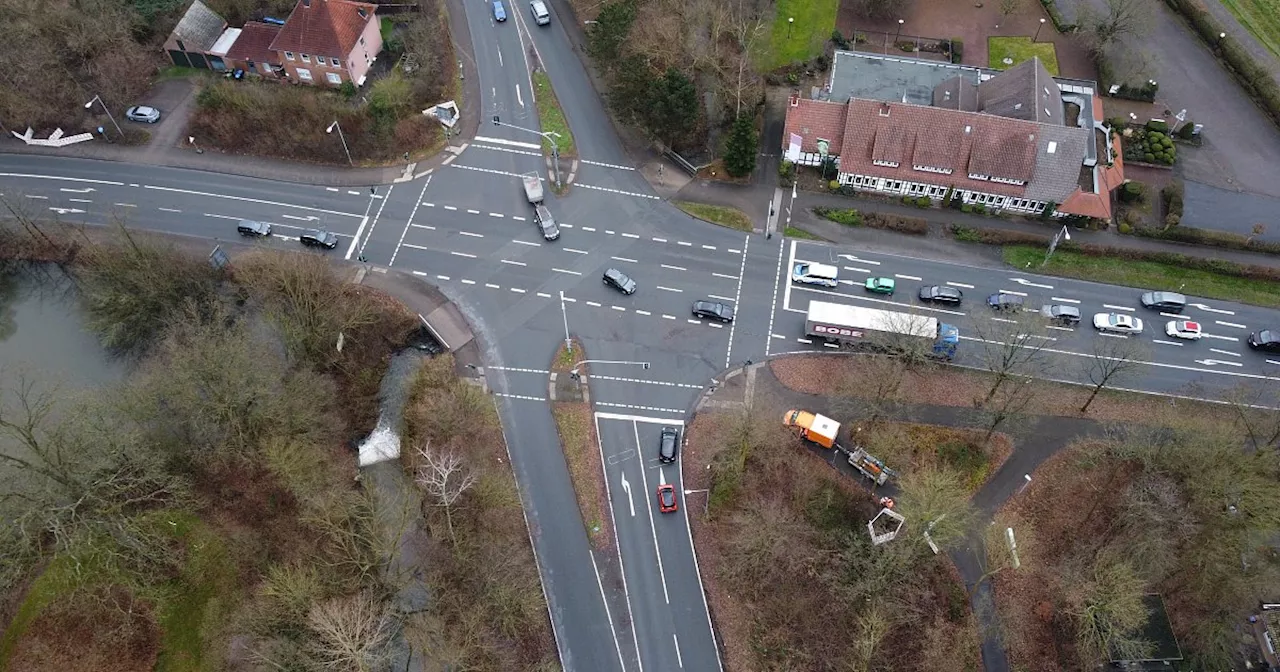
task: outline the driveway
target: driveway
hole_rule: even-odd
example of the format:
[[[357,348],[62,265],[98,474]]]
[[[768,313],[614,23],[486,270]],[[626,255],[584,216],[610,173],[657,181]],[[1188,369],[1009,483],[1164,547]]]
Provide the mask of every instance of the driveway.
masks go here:
[[[146,154],[158,156],[167,153],[170,148],[187,142],[185,134],[189,118],[195,107],[195,83],[187,79],[165,79],[157,82],[142,98],[138,104],[154,107],[162,112],[161,122],[146,128],[151,134],[151,139],[147,146]]]

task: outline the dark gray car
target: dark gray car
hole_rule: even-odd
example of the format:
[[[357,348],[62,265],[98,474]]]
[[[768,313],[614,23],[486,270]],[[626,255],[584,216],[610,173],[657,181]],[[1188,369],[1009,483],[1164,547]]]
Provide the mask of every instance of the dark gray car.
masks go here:
[[[327,231],[317,230],[305,230],[300,236],[299,240],[304,245],[311,247],[322,247],[328,249],[334,249],[338,246],[339,240],[336,235]]]
[[[953,305],[960,305],[964,294],[958,289],[948,286],[933,285],[922,287],[919,292],[919,298],[921,301],[941,303]]]
[[[1072,326],[1078,324],[1081,319],[1081,314],[1078,308],[1072,306],[1062,305],[1043,305],[1040,311],[1042,315],[1051,321],[1066,326]]]
[[[237,226],[237,230],[240,235],[247,237],[267,237],[271,235],[272,228],[269,223],[262,222],[251,220],[241,220]]]
[[[635,281],[616,269],[610,268],[604,272],[603,277],[604,284],[611,286],[625,294],[629,295],[634,294],[637,288]]]
[[[560,232],[557,224],[550,210],[545,205],[536,205],[534,212],[534,220],[537,225],[541,234],[545,240],[552,241],[559,238]]]
[[[675,461],[679,442],[679,432],[675,427],[665,426],[661,431],[659,457],[660,462],[665,463],[671,463]]]
[[[734,316],[734,311],[733,307],[717,302],[702,300],[693,302],[692,313],[696,317],[719,321],[725,323],[733,322]]]
[[[1142,305],[1147,308],[1164,312],[1181,313],[1187,304],[1187,299],[1184,295],[1174,292],[1157,291],[1143,293],[1140,298]]]

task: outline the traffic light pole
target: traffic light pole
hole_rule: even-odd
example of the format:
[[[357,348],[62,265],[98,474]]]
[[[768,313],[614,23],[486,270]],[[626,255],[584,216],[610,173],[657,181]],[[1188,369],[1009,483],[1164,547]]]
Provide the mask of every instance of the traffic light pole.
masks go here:
[[[492,120],[494,125],[506,127],[515,129],[538,135],[550,142],[552,146],[552,151],[554,171],[554,176],[557,192],[562,188],[561,174],[560,170],[558,145],[555,139],[561,136],[557,133],[553,132],[541,132],[502,122],[499,115],[493,115]]]

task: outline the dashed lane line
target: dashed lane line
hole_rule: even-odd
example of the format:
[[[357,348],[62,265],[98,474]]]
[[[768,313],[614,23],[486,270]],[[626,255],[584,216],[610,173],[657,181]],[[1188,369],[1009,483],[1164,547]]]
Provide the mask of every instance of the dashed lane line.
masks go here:
[[[517,266],[527,266],[527,262],[516,261],[512,260],[502,259],[501,263]]]
[[[182,211],[178,209],[174,209],[170,208],[160,207],[159,210],[164,212],[177,213],[181,213]]]
[[[582,226],[582,230],[590,232],[596,232],[597,230],[596,228],[592,227]],[[570,225],[565,225],[566,227],[571,228],[573,227]]]
[[[583,188],[611,193],[636,197],[654,200],[662,200],[658,196],[625,191],[580,183],[575,183],[576,186]]]
[[[731,303],[737,303],[733,298],[716,295],[708,295],[708,297],[714,299]]]
[[[479,238],[483,238],[485,235],[466,231],[458,231],[459,235]]]
[[[1223,350],[1214,348],[1210,348],[1210,351],[1221,354],[1236,357],[1241,357],[1242,355],[1238,353]]]
[[[684,267],[665,264],[660,264],[660,267],[671,270],[683,271],[687,271],[688,269]]]
[[[622,170],[635,171],[634,167],[627,166],[594,161],[584,159],[580,159],[580,163]]]
[[[458,256],[466,258],[471,258],[473,259],[478,257],[474,254],[466,253],[454,251],[450,251],[450,255]]]
[[[661,317],[664,319],[670,320],[674,320],[678,319],[675,316],[667,314],[663,314]]]
[[[524,289],[520,288],[516,288],[512,287],[514,288],[509,288],[511,292],[515,293],[524,294],[528,292]]]
[[[467,279],[463,279],[460,281],[464,284],[475,285],[476,283],[475,281]]]
[[[600,307],[603,305],[599,303],[592,301],[586,301],[586,304],[593,307]]]
[[[683,241],[677,241],[677,244],[681,246],[691,247],[692,243],[687,242]]]
[[[487,214],[491,217],[496,218],[505,218],[505,215],[501,213],[490,212]]]
[[[1074,304],[1080,304],[1081,302],[1080,300],[1058,297],[1051,297],[1051,301]]]
[[[1136,310],[1131,307],[1120,306],[1108,304],[1103,304],[1103,307],[1108,309],[1124,311],[1130,312],[1134,312]]]
[[[617,408],[623,408],[653,412],[658,412],[682,415],[686,412],[680,409],[676,409],[626,404],[607,402],[595,401],[595,406],[601,406]]]
[[[496,289],[500,289],[500,286],[496,284],[492,283],[485,283],[486,288]]]
[[[570,253],[580,254],[585,255],[589,252],[574,248],[564,247],[563,250]]]
[[[786,339],[786,336],[778,334],[771,334],[772,338],[784,340]]]
[[[467,212],[469,214],[480,214],[480,211],[476,209],[468,209]]]
[[[485,366],[485,370],[498,370],[507,372],[524,373],[546,375],[550,373],[549,370],[515,367],[493,366]]]
[[[733,280],[738,280],[739,276],[725,274],[713,272],[712,275],[716,277]]]
[[[436,230],[436,227],[430,225],[420,224],[411,224],[412,228],[419,228],[427,230]]]
[[[999,293],[1003,294],[1018,295],[1016,296],[1028,297],[1028,293],[1016,291],[1011,290],[1001,289],[1000,288]]]
[[[638,261],[634,259],[627,258],[615,256],[612,256],[611,259],[618,261],[632,263],[638,263]]]
[[[1170,341],[1159,339],[1153,339],[1152,342],[1154,343],[1180,347],[1184,347],[1184,343]]]
[[[544,298],[551,298],[551,295],[547,293],[542,292],[538,292],[535,294],[539,297]]]
[[[627,308],[614,305],[612,305],[611,308],[616,311],[625,312]]]
[[[651,380],[638,379],[622,377],[601,375],[590,375],[591,379],[616,381],[621,382],[639,384],[644,384],[691,389],[703,389],[702,385]]]
[[[498,392],[494,392],[495,396],[528,401],[543,402],[547,401],[545,398],[533,396]]]
[[[634,312],[640,315],[649,316],[651,315],[651,312],[643,310],[636,309]]]
[[[713,251],[718,249],[714,246],[704,244],[700,246],[703,248],[701,249],[711,250]]]
[[[553,267],[552,270],[556,272],[578,276],[580,276],[583,274],[581,272]]]
[[[1245,325],[1218,320],[1214,320],[1216,324],[1224,326],[1237,328],[1241,329],[1245,329],[1249,328]]]
[[[443,206],[445,210],[456,211],[459,209],[455,206],[445,205],[447,206]]]
[[[528,246],[532,246],[537,247],[541,246],[541,243],[527,241],[515,240],[511,241],[511,242]]]
[[[737,249],[729,248],[728,247],[727,251],[733,254],[742,254],[742,251]]]
[[[708,322],[707,325],[708,326],[719,329],[723,329],[724,325],[720,323],[712,322]]]
[[[526,217],[522,216],[517,216],[513,215],[511,218],[516,221],[527,221]]]
[[[949,286],[958,287],[966,289],[974,289],[974,285],[963,283],[953,282],[949,281],[944,284]]]
[[[641,237],[637,234],[624,232],[621,235],[622,237],[636,239],[640,238]]]
[[[871,273],[870,269],[859,268],[857,267],[844,266],[843,269],[854,272],[863,273]]]
[[[662,286],[656,286],[655,285],[656,289],[677,293],[681,293],[683,290],[680,289],[670,288]]]
[[[663,238],[656,237],[652,237],[651,240],[654,242],[668,243],[667,239]]]
[[[702,324],[699,320],[687,318],[686,321],[691,324]]]

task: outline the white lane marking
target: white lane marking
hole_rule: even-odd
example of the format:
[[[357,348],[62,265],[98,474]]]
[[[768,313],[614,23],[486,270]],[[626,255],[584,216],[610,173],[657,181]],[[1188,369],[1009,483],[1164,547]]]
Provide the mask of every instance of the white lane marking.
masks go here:
[[[116,186],[124,186],[124,183],[111,181],[82,178],[64,177],[47,175],[12,173],[0,173],[0,177],[10,177],[34,179],[43,179],[52,180]],[[69,189],[61,189],[64,191],[74,191]],[[85,193],[83,190],[78,193]]]
[[[1010,280],[1021,285],[1026,286],[1044,289],[1048,289],[1052,290],[1054,288],[1052,285],[1040,284],[1021,278],[1013,277],[1015,278],[1010,278]]]
[[[785,340],[786,336],[778,334],[771,334],[772,338]]]
[[[480,211],[476,209],[468,209],[467,212],[469,214],[480,214]]]
[[[601,375],[591,375],[590,378],[594,380],[608,380],[628,383],[653,385],[691,389],[703,389],[703,385],[652,380],[638,379],[622,377]]]
[[[476,283],[475,281],[467,279],[463,279],[460,281],[464,284],[475,285]]]
[[[1176,319],[1181,319],[1180,315],[1169,313],[1163,312],[1158,313],[1164,317]]]
[[[92,203],[93,201],[89,199],[70,198],[67,200],[71,202],[82,203]]]
[[[1108,308],[1114,310],[1118,310],[1122,311],[1133,312],[1135,309],[1131,307],[1127,307],[1108,304],[1103,304],[1103,308]]]
[[[1029,295],[1024,292],[1015,291],[1003,289],[999,289],[999,293],[1004,294],[1008,294],[1026,297]]]
[[[445,281],[449,281],[451,279],[449,276],[443,275],[437,275],[436,277],[441,280]],[[419,272],[415,271],[415,275]]]
[[[496,284],[490,283],[485,283],[486,288],[496,289],[500,289],[500,286]]]
[[[582,226],[584,227],[580,227],[585,231],[592,232],[596,232],[597,230],[596,228],[592,227]],[[564,226],[567,228],[572,228],[572,225],[565,224]]]
[[[796,338],[797,342],[804,344],[812,344],[812,340],[808,339]]]
[[[1249,328],[1245,325],[1235,323],[1227,322],[1219,320],[1215,320],[1216,324],[1224,326],[1237,328],[1242,329],[1246,329]]]
[[[1238,362],[1209,359],[1204,359],[1202,360],[1198,359],[1194,362],[1207,366],[1220,365],[1228,365],[1238,367],[1243,367],[1243,364]]]
[[[719,323],[712,322],[708,322],[707,325],[708,326],[715,328],[721,328],[721,330],[724,326],[723,324]]]
[[[655,200],[661,200],[658,196],[620,190],[579,183],[575,183],[576,186],[583,188],[636,197]]]
[[[622,170],[634,171],[635,168],[628,166],[594,161],[582,159],[580,163]]]
[[[501,263],[518,266],[527,266],[527,262],[516,261],[512,260],[502,259]]]
[[[640,315],[649,316],[651,315],[651,312],[643,310],[636,309],[634,312]]]
[[[490,217],[499,218],[504,218],[505,216],[504,214],[500,213],[499,213],[492,212],[488,213]]]
[[[595,405],[655,412],[661,412],[679,415],[682,415],[687,412],[685,410],[617,403],[596,401]],[[630,416],[624,416],[608,413],[597,413],[597,416],[607,419],[624,419],[633,420],[637,422],[646,422],[658,424],[674,424],[678,426],[683,426],[683,421],[668,421],[655,418],[634,418]]]
[[[825,347],[831,348],[836,349],[834,348],[839,348],[839,344],[828,342],[824,342],[821,344]]]
[[[1016,324],[1016,321],[1014,320],[1003,318],[993,317],[989,319],[991,319],[994,321],[1005,323]]]
[[[1080,304],[1081,302],[1080,300],[1058,297],[1051,297],[1051,301],[1074,304]]]
[[[1190,303],[1191,306],[1210,312],[1229,315],[1236,315],[1233,311],[1217,309],[1201,303]]]
[[[485,235],[466,231],[458,231],[459,235],[479,238],[483,238]]]
[[[511,292],[523,294],[527,293],[525,289],[517,288],[509,288]]]
[[[527,221],[526,217],[520,216],[514,216],[510,217],[514,220],[519,221]]]
[[[625,312],[626,308],[614,305],[612,305],[611,308],[616,311]]]
[[[686,320],[688,323],[695,324],[700,324],[702,323],[698,320],[694,319],[688,319]]]
[[[452,211],[457,211],[458,209],[456,206],[446,205],[445,204],[444,209]]]
[[[326,187],[326,191],[334,192],[338,192],[339,190],[338,188],[330,187]]]
[[[1099,336],[1115,338],[1126,339],[1130,337],[1127,335],[1121,334],[1117,334],[1106,332],[1098,332]]]
[[[361,192],[356,190],[349,190],[346,192],[350,195],[361,195]]]
[[[573,248],[565,247],[564,246],[563,250],[567,252],[579,254],[585,255],[589,252]]]
[[[652,538],[654,544],[653,548],[657,562],[664,593],[664,599],[669,606],[669,597],[662,560],[662,553],[656,535],[656,526],[653,518],[652,505],[644,506],[650,522]],[[638,434],[638,423],[632,422],[636,454],[640,454],[642,450]],[[644,493],[650,492],[647,482],[646,470],[642,462],[640,470]]]
[[[436,227],[430,225],[418,224],[411,224],[412,228],[420,228],[426,230],[436,230]]]
[[[1267,359],[1266,362],[1271,364],[1280,365],[1280,361],[1273,360]]]
[[[673,641],[675,647],[675,651],[677,655],[677,661],[680,668],[683,668],[683,664],[682,659],[680,648],[678,640],[676,633],[672,633]]]
[[[637,234],[623,232],[620,236],[627,238],[638,239],[640,236]]]
[[[1220,349],[1210,348],[1210,351],[1221,354],[1236,357],[1240,357],[1243,356],[1239,353],[1222,350]]]
[[[974,289],[974,286],[970,284],[962,283],[948,281],[944,283],[949,286],[958,287],[968,289]]]
[[[672,320],[676,320],[677,319],[674,315],[663,314],[661,317],[664,319]]]
[[[856,267],[844,266],[843,269],[849,271],[861,273],[871,273],[870,269],[858,268]],[[851,285],[855,283],[850,282]]]
[[[895,278],[916,281],[921,281],[922,279],[921,277],[909,275],[899,274],[895,274]]]
[[[1048,329],[1062,330],[1060,331],[1074,332],[1075,330],[1071,328],[1061,326],[1051,325],[1046,325]]]
[[[510,241],[516,244],[520,244],[528,246],[535,246],[533,247],[541,246],[541,244],[536,242],[524,241],[518,240],[514,240]]]
[[[700,246],[702,247],[702,249],[708,250],[712,250],[712,251],[716,250],[716,247],[714,246],[704,244]]]
[[[1185,347],[1183,343],[1164,340],[1162,339],[1153,339],[1154,343],[1181,347]]]
[[[555,272],[569,274],[577,276],[581,276],[583,274],[580,272],[553,267],[552,270]]]
[[[1237,342],[1240,340],[1236,337],[1223,336],[1212,334],[1202,332],[1202,338],[1210,338],[1230,341]]]
[[[638,263],[637,260],[633,259],[615,256],[612,256],[611,259],[624,262],[634,263]]]
[[[282,217],[287,219],[291,219],[301,221],[313,221],[319,219],[314,216],[299,216],[287,214],[283,214]]]
[[[495,396],[507,398],[531,401],[545,402],[546,398],[533,396],[498,392],[494,392]]]
[[[431,181],[431,177],[429,175],[417,200],[405,227],[394,251],[388,266],[393,266],[399,251],[409,230],[413,225],[413,220],[415,216],[422,198]]]
[[[134,204],[124,203],[115,203],[114,205],[121,207],[127,207],[134,208],[138,207]]]
[[[426,251],[432,251],[432,248],[425,246],[415,244],[407,243],[403,243],[402,246],[406,248],[421,250]]]
[[[724,278],[725,279],[738,280],[740,276],[735,276],[726,274],[718,273],[713,272],[712,275],[716,277]]]
[[[853,255],[845,254],[839,254],[838,257],[851,261],[874,265],[881,265],[881,262],[864,259],[859,258]]]
[[[727,252],[734,254],[743,254],[742,250],[740,250],[732,248],[727,248]]]
[[[27,194],[26,197],[30,199],[37,200],[48,200],[48,196],[39,195],[35,195]]]
[[[472,259],[476,258],[476,255],[472,254],[454,251],[450,251],[450,254],[453,255],[462,257],[467,258],[472,258]]]
[[[359,218],[363,215],[352,213],[342,212],[268,200],[224,194],[150,185],[143,185],[143,188],[151,190],[233,200],[308,211],[346,217]],[[0,177],[6,176],[0,173]]]
[[[181,213],[182,211],[178,209],[167,208],[165,207],[160,207],[159,210],[164,212],[177,213]]]
[[[716,300],[725,301],[736,304],[736,299],[717,295],[708,295],[708,297]]]
[[[662,286],[656,286],[656,290],[657,289],[665,291],[680,293],[684,290],[678,289],[670,288]]]
[[[348,249],[344,258],[349,260],[356,251],[358,244],[360,256],[363,256],[363,250],[369,240],[367,236],[364,243],[359,242],[364,231],[366,225],[370,226],[368,235],[371,237],[382,212],[389,198],[384,198],[379,208],[372,221],[369,220],[369,213],[372,208],[373,199],[382,197],[374,193],[371,198],[352,242]],[[387,189],[387,196],[389,197],[395,185],[393,185]]]
[[[517,95],[517,99],[519,104],[522,108],[525,107],[522,97],[520,86],[517,84],[515,87],[515,91]],[[500,60],[500,66],[501,64],[501,58]]]
[[[692,243],[687,242],[683,241],[677,241],[677,244],[681,246],[691,247]]]
[[[547,293],[541,292],[537,292],[536,295],[542,298],[551,298],[551,295]]]
[[[687,271],[688,269],[684,267],[665,264],[660,264],[660,267],[671,270],[683,271]]]
[[[473,137],[473,142],[479,142],[516,147],[539,150],[542,149],[540,145],[532,143],[480,136]]]
[[[668,242],[666,238],[653,237],[651,240],[654,242],[659,242],[664,243]]]

